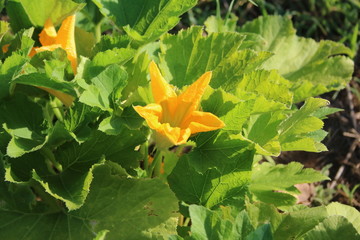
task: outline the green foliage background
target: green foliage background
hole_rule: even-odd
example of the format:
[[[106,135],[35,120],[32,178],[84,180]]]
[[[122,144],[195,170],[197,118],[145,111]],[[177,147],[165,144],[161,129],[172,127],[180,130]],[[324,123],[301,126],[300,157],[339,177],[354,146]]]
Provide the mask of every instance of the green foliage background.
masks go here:
[[[191,0],[124,1],[116,0],[73,1],[69,0],[39,1],[36,7],[28,0],[9,0],[5,6],[10,19],[11,33],[6,22],[1,23],[1,45],[10,44],[9,50],[2,53],[0,72],[0,172],[2,180],[0,186],[0,238],[5,239],[263,239],[359,239],[359,212],[353,208],[338,203],[312,208],[296,204],[297,184],[326,180],[327,177],[298,163],[285,165],[259,162],[259,156],[277,156],[283,151],[301,151],[319,152],[327,149],[321,142],[327,133],[323,129],[323,118],[339,109],[329,108],[326,100],[314,97],[320,94],[343,88],[350,80],[353,70],[352,51],[340,43],[314,40],[297,36],[291,21],[287,17],[263,16],[236,29],[229,21],[211,15],[205,22],[205,26],[194,26],[172,34],[167,33],[179,22],[181,15],[196,5],[197,1]],[[216,115],[227,124],[224,129],[193,135],[188,144],[161,153],[164,166],[164,174],[154,174],[146,167],[154,144],[151,131],[131,106],[153,103],[148,76],[148,66],[151,60],[156,61],[166,80],[179,89],[191,84],[205,71],[213,71],[213,77],[201,103],[202,110]],[[76,12],[78,17],[75,36],[78,49],[78,68],[75,77],[63,49],[39,53],[32,58],[28,56],[33,46],[39,46],[37,34],[49,16],[57,26],[66,17]],[[44,87],[75,97],[75,102],[67,109],[58,99],[37,87]],[[110,34],[100,36],[104,30]]]

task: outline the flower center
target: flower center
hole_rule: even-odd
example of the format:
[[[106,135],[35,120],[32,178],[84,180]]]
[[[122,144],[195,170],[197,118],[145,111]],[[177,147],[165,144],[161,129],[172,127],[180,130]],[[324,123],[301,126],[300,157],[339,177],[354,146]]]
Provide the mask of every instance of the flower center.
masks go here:
[[[180,100],[176,97],[172,97],[174,98],[169,98],[161,102],[160,103],[160,104],[162,108],[162,115],[160,119],[159,118],[160,123],[169,123],[171,127],[187,128],[187,126],[183,126],[183,124],[188,117],[190,116],[192,111],[193,111],[192,107],[193,103]]]

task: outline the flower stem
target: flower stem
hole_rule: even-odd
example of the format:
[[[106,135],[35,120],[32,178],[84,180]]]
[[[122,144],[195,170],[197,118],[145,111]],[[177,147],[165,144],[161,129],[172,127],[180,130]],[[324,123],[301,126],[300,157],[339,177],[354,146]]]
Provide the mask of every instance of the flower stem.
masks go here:
[[[157,149],[155,154],[154,159],[150,165],[148,173],[148,176],[156,177],[160,175],[160,171],[162,159],[163,155],[161,151],[158,149]]]
[[[149,158],[148,147],[148,142],[146,141],[141,147],[140,149],[144,157],[143,167],[146,172],[148,172],[149,165],[149,161],[148,156]]]

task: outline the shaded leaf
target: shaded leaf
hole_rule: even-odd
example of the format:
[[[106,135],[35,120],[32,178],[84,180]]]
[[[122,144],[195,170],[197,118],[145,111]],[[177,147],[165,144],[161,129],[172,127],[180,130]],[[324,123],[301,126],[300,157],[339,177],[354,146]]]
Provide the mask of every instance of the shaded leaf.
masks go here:
[[[130,131],[124,126],[122,130],[117,136],[108,136],[100,132],[94,133],[91,138],[87,141],[80,145],[76,142],[70,142],[63,145],[54,152],[55,159],[61,166],[61,172],[55,175],[50,175],[42,172],[37,169],[33,176],[36,180],[40,182],[43,186],[52,196],[65,202],[67,207],[71,210],[81,207],[89,191],[89,187],[92,180],[92,171],[94,167],[101,163],[104,157],[119,163],[126,169],[138,167],[138,162],[141,154],[133,149],[145,141],[144,135],[138,131]]]
[[[11,157],[19,157],[26,153],[38,150],[45,144],[45,136],[43,132],[46,128],[45,121],[42,114],[42,108],[37,104],[31,101],[22,95],[15,95],[14,97],[0,105],[0,110],[2,114],[0,116],[0,122],[3,122],[5,130],[10,134],[12,138],[7,147],[7,155]]]
[[[28,28],[32,26],[43,26],[48,18],[52,18],[51,19],[55,26],[59,25],[66,17],[73,14],[78,10],[84,6],[83,4],[78,4],[70,0],[55,0],[51,1],[45,0],[40,0],[34,5],[32,0],[9,0],[6,7],[8,15],[10,16],[10,21],[12,29],[16,32],[23,28]]]
[[[175,26],[180,21],[179,16],[195,5],[198,1],[194,0],[158,0],[150,2],[145,0],[137,0],[132,2],[115,0],[93,0],[103,14],[114,19],[117,26],[124,27],[125,31],[134,39],[141,42],[150,42],[155,40]]]

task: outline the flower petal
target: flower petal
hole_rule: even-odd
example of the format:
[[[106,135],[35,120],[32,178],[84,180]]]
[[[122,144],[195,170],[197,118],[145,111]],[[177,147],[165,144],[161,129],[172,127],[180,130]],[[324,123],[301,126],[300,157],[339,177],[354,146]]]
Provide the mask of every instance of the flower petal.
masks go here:
[[[218,117],[211,113],[207,112],[194,111],[191,116],[187,121],[187,122],[183,124],[186,126],[180,126],[183,128],[188,127],[191,131],[192,134],[200,132],[203,132],[216,130],[224,127],[225,125],[223,121],[218,118]]]
[[[211,71],[204,73],[201,77],[188,87],[179,97],[182,101],[190,102],[194,103],[193,104],[192,110],[194,111],[198,109],[200,101],[205,90],[207,86],[208,86],[211,79],[212,73]]]
[[[181,129],[178,127],[171,127],[170,124],[166,123],[161,125],[162,126],[157,129],[156,130],[156,144],[162,148],[168,148],[174,145],[178,145],[186,143],[191,134],[191,133],[190,129]]]
[[[162,110],[160,105],[156,104],[149,104],[144,107],[140,106],[135,106],[133,107],[136,112],[142,117],[145,119],[150,128],[155,129],[159,129],[157,128],[161,127],[161,123],[159,122],[159,118],[160,120]]]
[[[151,81],[151,86],[154,99],[156,103],[159,103],[164,100],[168,98],[175,97],[177,96],[171,85],[167,83],[165,79],[162,76],[159,69],[154,61],[153,60],[150,64],[149,69]]]
[[[52,89],[44,87],[36,86],[39,88],[48,92],[58,98],[64,105],[68,107],[71,106],[74,100],[74,97],[65,93]]]
[[[63,21],[58,33],[55,44],[60,44],[65,51],[67,52],[67,56],[71,63],[72,69],[73,67],[74,74],[76,74],[77,62],[77,58],[75,40],[74,31],[75,33],[75,15],[72,15],[68,17]]]
[[[39,40],[42,45],[42,46],[46,46],[50,45],[55,44],[57,35],[55,28],[50,18],[46,20],[46,21],[43,29],[39,35]]]

